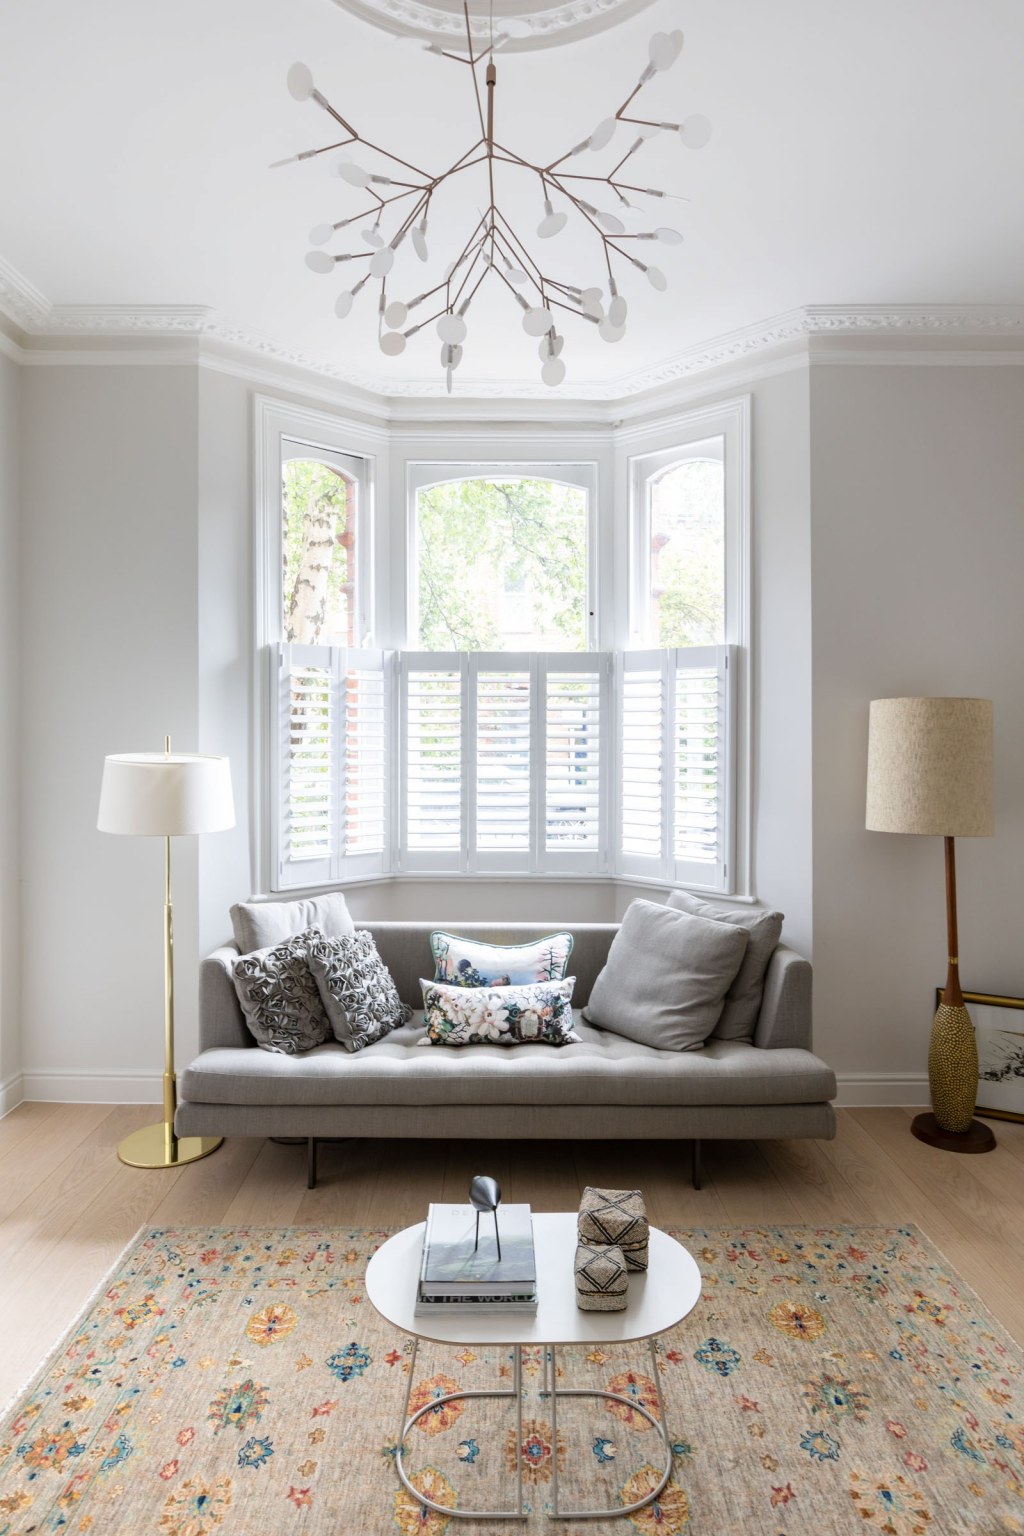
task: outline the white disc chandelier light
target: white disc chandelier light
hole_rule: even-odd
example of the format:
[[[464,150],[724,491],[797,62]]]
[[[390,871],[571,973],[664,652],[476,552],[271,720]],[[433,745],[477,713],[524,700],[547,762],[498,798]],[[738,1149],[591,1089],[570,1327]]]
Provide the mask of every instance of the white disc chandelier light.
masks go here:
[[[636,242],[681,243],[683,236],[669,225],[630,231],[628,223],[649,219],[643,199],[662,199],[673,194],[624,179],[624,168],[647,139],[660,132],[675,134],[687,148],[699,149],[708,142],[712,127],[703,115],[691,115],[681,123],[656,121],[627,114],[636,96],[649,79],[674,65],[683,45],[683,32],[657,33],[650,40],[648,62],[622,105],[575,146],[543,166],[525,159],[495,139],[495,39],[477,53],[466,3],[466,56],[431,45],[430,51],[470,67],[481,136],[443,172],[434,176],[360,134],[321,94],[307,65],[296,63],[288,72],[288,90],[296,101],[312,100],[340,126],[346,137],[277,162],[280,166],[355,146],[388,161],[395,175],[381,174],[345,156],[333,162],[333,173],[351,187],[366,191],[371,204],[351,216],[313,228],[305,264],[314,272],[328,276],[342,263],[367,262],[367,270],[335,300],[335,315],[345,319],[360,292],[372,281],[378,282],[378,335],[381,352],[393,358],[403,352],[409,339],[429,325],[436,325],[448,392],[468,334],[467,313],[482,284],[490,277],[504,284],[520,309],[523,331],[538,339],[542,382],[556,388],[567,372],[555,311],[565,311],[597,326],[601,339],[614,344],[626,333],[627,301],[616,278],[633,267],[658,291],[667,289],[664,272],[631,252]],[[387,292],[398,248],[408,237],[420,261],[430,262],[427,234],[432,199],[444,183],[479,166],[486,177],[488,202],[441,279],[406,300]],[[544,268],[500,207],[496,185],[506,166],[536,178],[540,219],[534,234],[542,241],[558,236],[573,214],[589,225],[599,246],[602,282],[580,287],[557,278]],[[623,125],[636,132],[609,172],[599,175],[564,168],[588,152],[598,153],[610,146]],[[334,253],[325,249],[338,232],[358,223],[367,249]],[[477,67],[486,59],[483,98]],[[425,304],[430,311],[422,319],[414,314]],[[611,204],[601,208],[590,196]]]

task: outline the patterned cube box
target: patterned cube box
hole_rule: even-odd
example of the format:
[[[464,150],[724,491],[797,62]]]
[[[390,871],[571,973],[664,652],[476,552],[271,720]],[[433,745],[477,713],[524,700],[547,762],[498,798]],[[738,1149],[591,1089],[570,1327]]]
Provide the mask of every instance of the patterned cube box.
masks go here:
[[[626,1309],[628,1298],[628,1274],[626,1261],[620,1248],[613,1245],[596,1246],[582,1243],[577,1246],[574,1269],[578,1309],[589,1311],[617,1311]]]
[[[605,1189],[587,1186],[584,1191],[578,1218],[578,1236],[581,1243],[604,1245],[614,1244],[621,1248],[630,1270],[646,1271],[648,1264],[649,1224],[642,1194],[639,1190]]]

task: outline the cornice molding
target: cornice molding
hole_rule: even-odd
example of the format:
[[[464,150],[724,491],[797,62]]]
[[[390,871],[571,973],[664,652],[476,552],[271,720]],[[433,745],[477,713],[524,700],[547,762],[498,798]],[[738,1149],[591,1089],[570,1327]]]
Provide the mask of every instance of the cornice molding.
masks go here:
[[[23,330],[31,331],[45,321],[53,307],[38,289],[0,255],[0,309]]]
[[[493,7],[494,34],[505,32],[503,51],[519,51],[555,46],[596,34],[644,10],[652,0],[549,0],[525,4],[520,0],[497,0]],[[368,0],[334,0],[341,9],[396,36],[413,38],[447,47],[465,45],[465,25],[462,6],[455,0]],[[487,11],[472,20],[474,37],[487,38],[491,19]]]
[[[465,381],[462,398],[488,416],[499,402],[545,402],[545,410],[566,413],[589,404],[630,414],[692,387],[698,378],[802,355],[817,361],[882,362],[918,357],[923,361],[1021,361],[1020,352],[1009,347],[1024,344],[1024,306],[966,305],[810,305],[731,332],[629,375],[573,385],[571,393],[555,394],[539,383],[516,380]],[[129,344],[194,338],[211,364],[244,371],[253,358],[293,374],[289,384],[298,392],[310,386],[346,396],[352,406],[370,415],[448,413],[454,407],[439,379],[389,380],[338,365],[233,321],[204,305],[53,305],[18,271],[0,257],[0,310],[14,322],[25,339],[3,349],[27,363],[111,361],[111,352],[88,344],[123,338],[118,360],[131,360]],[[77,338],[75,353],[60,353],[46,343],[58,338]],[[970,340],[983,343],[989,351],[966,348]],[[907,347],[912,337],[922,341],[919,351]],[[890,344],[903,343],[898,354]]]

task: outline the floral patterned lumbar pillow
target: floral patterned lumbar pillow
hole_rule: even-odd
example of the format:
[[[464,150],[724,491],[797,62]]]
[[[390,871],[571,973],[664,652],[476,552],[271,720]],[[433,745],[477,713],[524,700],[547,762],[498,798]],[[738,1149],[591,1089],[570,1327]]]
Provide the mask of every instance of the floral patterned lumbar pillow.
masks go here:
[[[275,1053],[299,1055],[330,1039],[331,1029],[318,989],[307,962],[309,945],[324,938],[319,929],[311,928],[276,945],[242,956],[233,967],[234,984],[247,1026],[261,1048]]]
[[[412,1010],[401,1002],[393,979],[377,951],[372,935],[364,929],[351,937],[319,938],[309,947],[308,962],[336,1038],[347,1050],[356,1051],[377,1041],[411,1018]]]
[[[580,1037],[574,1032],[571,1002],[575,976],[555,981],[516,986],[480,987],[450,986],[423,979],[424,1017],[428,1035],[419,1044],[459,1046],[475,1044],[495,1044],[505,1046],[524,1044],[562,1045],[579,1041]]]
[[[434,931],[429,938],[435,964],[434,981],[452,986],[469,987],[516,985],[564,979],[573,943],[572,933],[560,932],[522,944],[500,945],[462,937],[442,931]]]

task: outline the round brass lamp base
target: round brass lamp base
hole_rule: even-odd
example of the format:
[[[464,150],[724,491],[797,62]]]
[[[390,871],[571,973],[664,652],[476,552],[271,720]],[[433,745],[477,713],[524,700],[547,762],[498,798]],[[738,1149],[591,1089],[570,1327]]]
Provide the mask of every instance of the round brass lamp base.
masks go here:
[[[997,1145],[991,1128],[974,1118],[965,1132],[951,1132],[940,1127],[933,1112],[926,1112],[914,1117],[911,1128],[915,1137],[930,1145],[949,1151],[964,1153],[983,1153],[991,1150]]]
[[[216,1150],[222,1143],[222,1138],[208,1137],[192,1137],[176,1138],[168,1125],[162,1122],[141,1129],[124,1139],[117,1148],[119,1159],[128,1166],[139,1168],[172,1168],[201,1159]]]

